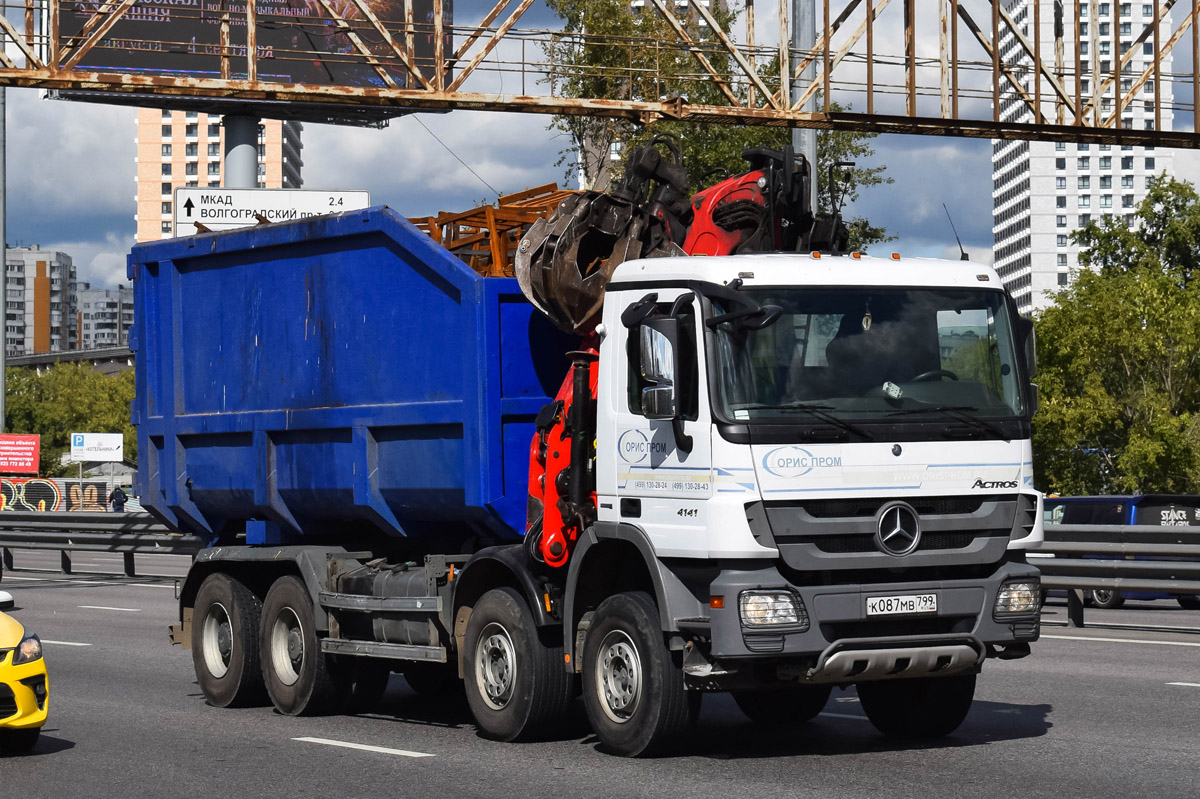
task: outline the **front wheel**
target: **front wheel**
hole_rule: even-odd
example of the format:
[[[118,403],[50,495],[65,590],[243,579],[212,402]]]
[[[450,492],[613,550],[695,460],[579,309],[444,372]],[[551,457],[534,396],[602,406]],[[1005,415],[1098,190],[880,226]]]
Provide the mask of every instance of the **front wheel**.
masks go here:
[[[788,688],[757,691],[734,691],[732,695],[740,710],[752,721],[759,724],[777,726],[802,724],[814,718],[825,707],[832,690],[831,685],[805,685]]]
[[[205,578],[195,598],[191,627],[191,650],[197,682],[207,701],[216,707],[243,707],[261,703],[264,698],[264,686],[259,657],[259,631],[262,602],[244,584],[227,574],[215,573]]]
[[[584,700],[589,722],[604,745],[615,753],[626,756],[637,756],[655,753],[678,740],[697,712],[700,694],[685,689],[680,655],[665,646],[657,607],[649,595],[643,592],[630,592],[610,597],[599,605],[587,634],[583,655]]]
[[[1122,607],[1125,603],[1125,599],[1118,591],[1109,589],[1095,589],[1090,592],[1094,607],[1109,609],[1116,609]]]
[[[890,737],[907,739],[941,737],[956,730],[965,719],[973,700],[976,681],[976,674],[958,676],[889,680],[856,684],[862,707],[869,720],[882,733]]]
[[[40,735],[40,728],[32,729],[10,730],[0,730],[0,753],[9,754],[18,754],[28,752],[36,745]]]
[[[334,656],[321,652],[315,629],[312,601],[302,581],[294,576],[285,576],[275,581],[264,599],[260,632],[260,652],[267,691],[275,707],[286,715],[314,715],[336,711],[344,706],[348,687],[345,680],[339,679],[338,663]]]
[[[482,734],[490,738],[503,741],[527,740],[543,736],[561,722],[574,695],[573,677],[565,670],[562,645],[544,640],[535,624],[530,610],[520,595],[511,588],[499,588],[486,592],[474,606],[465,631],[464,685],[468,704]]]

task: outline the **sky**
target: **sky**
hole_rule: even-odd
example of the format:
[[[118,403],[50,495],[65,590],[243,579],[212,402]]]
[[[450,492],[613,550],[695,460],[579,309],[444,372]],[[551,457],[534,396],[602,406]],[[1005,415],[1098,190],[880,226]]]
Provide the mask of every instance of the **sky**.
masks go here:
[[[135,110],[122,107],[44,99],[36,89],[7,89],[7,239],[10,246],[35,244],[71,254],[78,268],[79,280],[109,288],[125,280],[125,257],[133,243],[135,200]],[[305,189],[368,189],[373,204],[388,204],[409,217],[468,209],[506,193],[564,179],[564,167],[554,166],[568,141],[550,129],[551,117],[535,114],[458,111],[397,118],[384,130],[309,124],[303,132]],[[974,260],[991,262],[991,143],[987,140],[884,134],[873,140],[875,155],[867,165],[884,164],[894,183],[865,190],[846,214],[864,216],[898,238],[884,247],[903,254],[957,258],[958,252],[943,203],[950,211],[964,247]],[[933,25],[920,25],[919,54],[936,56],[937,44]],[[550,27],[554,21],[539,2],[519,27]],[[896,42],[898,13],[877,22],[877,40]],[[764,43],[777,22],[766,2],[758,18],[759,41]],[[454,6],[460,22],[468,21],[476,3],[460,0]],[[881,103],[894,109],[900,98],[882,97]],[[1188,65],[1191,52],[1178,52],[1175,58]],[[918,4],[921,11],[937,9],[933,2]]]

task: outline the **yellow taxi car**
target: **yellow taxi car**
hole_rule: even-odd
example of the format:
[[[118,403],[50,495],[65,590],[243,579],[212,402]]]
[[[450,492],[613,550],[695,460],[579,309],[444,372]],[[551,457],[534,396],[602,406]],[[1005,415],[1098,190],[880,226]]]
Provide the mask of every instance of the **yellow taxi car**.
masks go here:
[[[27,631],[15,618],[0,612],[0,754],[25,752],[35,745],[48,714],[48,678],[40,639]],[[15,603],[11,594],[0,590],[0,611],[12,609]]]

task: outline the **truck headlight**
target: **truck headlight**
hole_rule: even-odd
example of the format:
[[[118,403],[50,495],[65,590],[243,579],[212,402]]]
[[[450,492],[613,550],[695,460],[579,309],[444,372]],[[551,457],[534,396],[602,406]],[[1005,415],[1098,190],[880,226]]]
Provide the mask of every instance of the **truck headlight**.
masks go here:
[[[1040,583],[1035,580],[1024,580],[1003,583],[997,595],[994,613],[997,617],[1016,614],[1025,614],[1037,611],[1040,599]]]
[[[739,614],[743,625],[757,627],[775,625],[802,625],[807,629],[808,619],[806,611],[801,600],[790,592],[784,591],[746,591],[739,596]]]
[[[23,664],[37,660],[42,657],[42,648],[40,640],[37,635],[30,635],[21,640],[13,655],[13,665]]]

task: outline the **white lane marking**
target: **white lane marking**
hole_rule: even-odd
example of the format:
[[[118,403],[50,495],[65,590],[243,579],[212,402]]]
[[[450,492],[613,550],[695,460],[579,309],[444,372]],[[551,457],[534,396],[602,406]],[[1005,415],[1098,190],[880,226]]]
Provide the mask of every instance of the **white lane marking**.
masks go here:
[[[306,742],[371,752],[417,758],[434,757],[433,754],[369,745],[312,737],[299,737],[291,740]]]
[[[1194,647],[1200,647],[1200,642],[1183,642],[1141,639],[1128,639],[1082,636],[1067,636],[1041,634],[1041,639],[1048,639],[1099,642],[1137,644]]]
[[[93,645],[90,643],[86,643],[41,639],[42,643],[47,644],[76,647],[89,647]]]
[[[35,577],[27,577],[15,576],[10,574],[3,577],[4,581],[24,581],[53,582],[70,583],[80,585],[110,585],[111,583],[96,581],[82,580],[67,578]]]
[[[126,612],[141,612],[141,609],[135,608],[114,607],[106,606],[97,606],[86,605],[82,606],[76,606],[81,609],[91,609],[115,611]]]
[[[846,719],[860,721],[869,721],[866,717],[858,715],[821,712],[819,715],[824,717],[840,719]]]
[[[1170,682],[1166,684],[1170,686],[1189,687],[1193,687],[1200,688],[1200,683],[1184,682]]]
[[[1155,631],[1160,630],[1175,630],[1189,632],[1200,632],[1200,627],[1190,626],[1162,625],[1156,624],[1152,625],[1123,623],[1104,622],[1101,627],[1125,628],[1146,630],[1148,626],[1152,626]]]

